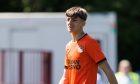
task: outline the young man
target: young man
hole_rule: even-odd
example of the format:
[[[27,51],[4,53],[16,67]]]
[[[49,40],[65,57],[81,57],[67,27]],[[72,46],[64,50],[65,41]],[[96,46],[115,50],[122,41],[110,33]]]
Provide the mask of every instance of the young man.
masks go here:
[[[83,31],[83,28],[85,25],[87,17],[87,13],[86,10],[80,7],[73,7],[69,9],[68,9],[65,14],[66,14],[66,19],[67,29],[68,31],[71,35],[72,39],[66,46],[66,52],[65,63],[65,67],[63,76],[60,81],[59,84],[96,84],[97,76],[98,64],[107,76],[108,80],[109,80],[110,84],[117,84],[117,82],[114,74],[106,60],[106,59],[100,48],[98,42],[97,44],[96,40],[91,37]]]

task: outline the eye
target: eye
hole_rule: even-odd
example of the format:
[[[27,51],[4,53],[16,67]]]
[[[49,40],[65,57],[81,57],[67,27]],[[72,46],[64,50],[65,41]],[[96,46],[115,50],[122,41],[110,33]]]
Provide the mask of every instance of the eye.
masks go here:
[[[77,19],[72,20],[75,21],[77,21]]]
[[[71,20],[69,19],[71,18],[67,18],[67,21]]]
[[[71,20],[75,22],[79,20],[76,19]]]

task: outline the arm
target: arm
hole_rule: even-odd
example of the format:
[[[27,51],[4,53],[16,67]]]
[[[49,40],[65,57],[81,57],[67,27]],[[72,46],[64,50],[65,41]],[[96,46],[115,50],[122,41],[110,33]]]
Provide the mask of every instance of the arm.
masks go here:
[[[68,73],[65,71],[68,71],[64,69],[64,72],[62,77],[60,81],[59,80],[59,84],[68,84],[68,80],[67,76],[68,78]]]
[[[99,67],[104,71],[110,83],[111,84],[118,84],[118,83],[115,76],[108,63],[105,59],[104,61],[103,61],[99,63]]]

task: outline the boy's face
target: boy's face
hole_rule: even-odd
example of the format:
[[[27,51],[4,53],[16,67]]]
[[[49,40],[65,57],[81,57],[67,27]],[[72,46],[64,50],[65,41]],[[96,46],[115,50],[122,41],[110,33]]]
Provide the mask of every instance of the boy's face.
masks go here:
[[[85,21],[82,19],[78,17],[66,17],[66,21],[68,33],[69,32],[73,34],[76,34],[80,32],[81,31],[83,31],[83,28],[85,24]]]

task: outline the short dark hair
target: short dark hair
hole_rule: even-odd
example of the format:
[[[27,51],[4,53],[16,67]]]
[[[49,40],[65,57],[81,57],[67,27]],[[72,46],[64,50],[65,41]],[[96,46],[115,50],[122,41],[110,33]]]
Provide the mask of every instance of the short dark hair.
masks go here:
[[[75,7],[72,7],[67,10],[66,9],[65,15],[68,17],[78,17],[84,20],[85,22],[87,18],[87,12],[84,8],[77,6],[73,6]]]

